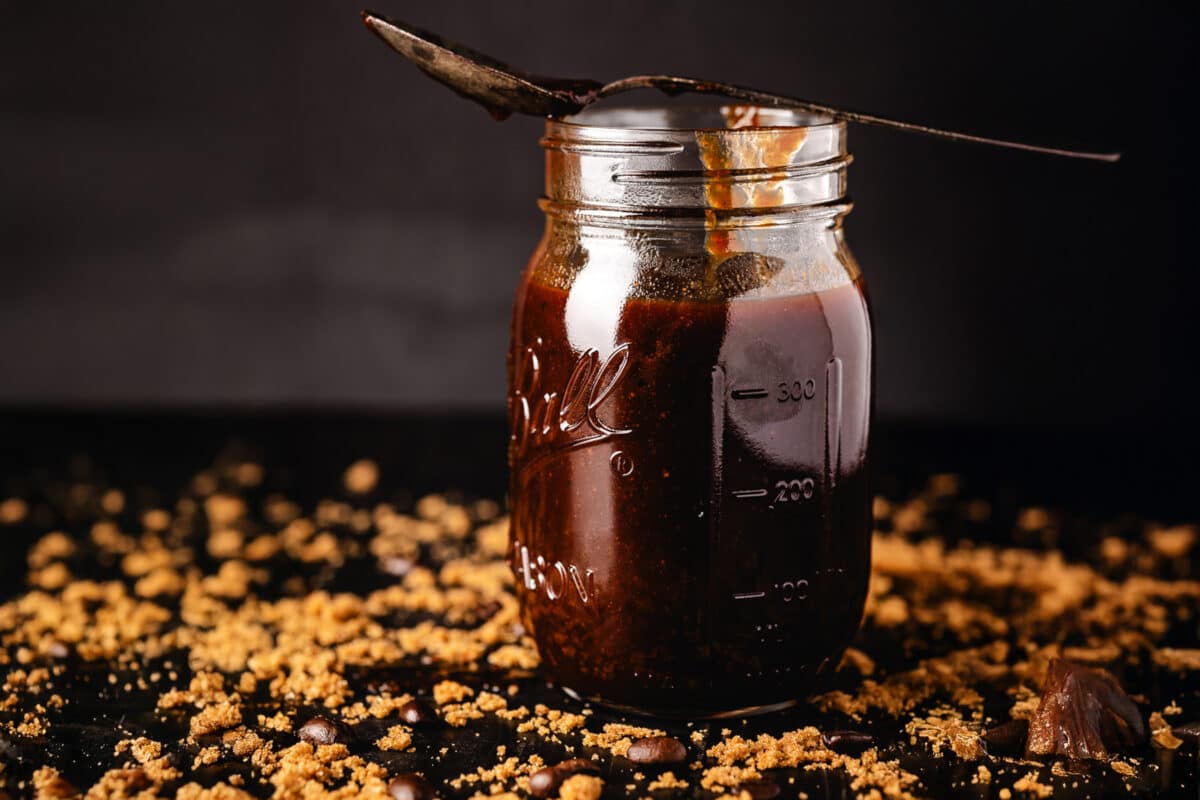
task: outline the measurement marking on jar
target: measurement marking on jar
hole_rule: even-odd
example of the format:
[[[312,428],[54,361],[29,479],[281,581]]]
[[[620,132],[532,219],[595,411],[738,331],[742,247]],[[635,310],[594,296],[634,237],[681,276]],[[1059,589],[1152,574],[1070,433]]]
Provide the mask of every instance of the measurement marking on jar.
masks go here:
[[[781,480],[774,482],[773,491],[765,488],[734,490],[730,494],[737,499],[744,500],[759,499],[771,496],[771,500],[768,504],[768,508],[774,508],[777,504],[794,503],[811,500],[816,493],[816,481],[812,478],[807,477],[788,480]]]
[[[766,596],[766,592],[762,591],[754,592],[733,593],[732,597],[735,600],[740,600],[761,599]]]
[[[731,399],[735,400],[754,399],[760,399],[768,397],[768,390],[759,388],[751,389],[739,389],[731,391]]]

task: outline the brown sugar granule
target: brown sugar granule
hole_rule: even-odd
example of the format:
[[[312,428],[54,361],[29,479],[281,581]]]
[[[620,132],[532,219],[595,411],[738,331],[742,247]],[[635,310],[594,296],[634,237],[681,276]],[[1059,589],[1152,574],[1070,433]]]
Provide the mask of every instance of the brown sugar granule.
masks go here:
[[[397,696],[372,695],[368,697],[366,703],[360,702],[344,707],[341,711],[342,717],[349,722],[359,722],[367,718],[382,719],[397,713],[402,714],[405,708],[413,702],[412,696],[408,694],[404,694]]]
[[[839,671],[846,668],[852,668],[860,675],[864,677],[869,677],[875,672],[875,662],[865,653],[855,648],[849,647],[844,653],[838,668]]]
[[[648,784],[647,791],[653,792],[659,790],[679,790],[686,789],[689,785],[687,781],[677,778],[672,771],[666,771]]]
[[[406,749],[412,744],[412,738],[410,729],[402,725],[397,725],[389,728],[386,735],[376,741],[376,746],[385,751],[401,751]]]
[[[1111,769],[1119,774],[1129,777],[1136,775],[1136,769],[1126,762],[1118,760],[1110,762]]]
[[[199,736],[234,727],[241,724],[242,720],[241,708],[232,702],[221,702],[203,708],[191,718],[189,725],[190,735]]]
[[[18,524],[24,520],[28,513],[28,506],[25,501],[19,498],[11,497],[0,502],[0,524],[9,525],[14,525]]]
[[[582,741],[585,746],[605,748],[615,755],[624,757],[635,739],[667,735],[663,730],[618,723],[608,723],[603,726],[601,734],[586,730],[583,734]]]
[[[454,727],[461,727],[466,725],[471,721],[483,718],[484,714],[478,709],[474,703],[460,703],[458,704],[449,704],[442,707],[442,719],[448,724]]]
[[[247,512],[246,505],[240,497],[226,494],[213,494],[205,499],[204,504],[205,513],[211,528],[215,529],[228,526],[245,516]]]
[[[1169,559],[1177,559],[1186,556],[1197,541],[1197,527],[1193,525],[1183,525],[1169,528],[1155,528],[1147,532],[1147,537],[1153,550],[1158,554]]]
[[[956,710],[941,706],[928,716],[914,716],[905,726],[904,730],[918,739],[923,739],[929,743],[934,755],[941,755],[945,749],[949,749],[958,757],[967,761],[977,760],[986,754],[977,725],[966,722]]]
[[[32,775],[32,784],[35,791],[35,800],[67,800],[80,796],[75,787],[65,780],[57,770],[48,766],[39,767]]]
[[[1037,778],[1037,772],[1029,772],[1015,782],[1012,787],[1014,791],[1034,796],[1038,798],[1047,798],[1053,796],[1054,792],[1053,786],[1040,783]]]
[[[1152,740],[1160,747],[1171,750],[1178,749],[1184,742],[1173,734],[1171,726],[1160,712],[1153,712],[1149,719],[1149,727]]]
[[[172,765],[170,758],[163,753],[163,745],[156,741],[143,737],[132,740],[122,740],[115,748],[114,755],[121,755],[127,751],[146,774],[148,778],[156,784],[160,784],[176,780],[182,777],[182,773]]]
[[[559,800],[597,800],[601,795],[604,783],[602,779],[596,776],[581,774],[575,774],[563,781],[559,789]]]
[[[1155,649],[1152,653],[1152,658],[1155,663],[1174,671],[1182,673],[1192,671],[1200,671],[1200,648],[1164,648]]]
[[[192,765],[194,770],[204,766],[210,766],[218,762],[221,756],[221,751],[220,747],[214,746],[209,746],[201,749],[197,754]]]
[[[475,694],[474,690],[469,686],[450,680],[444,680],[435,685],[432,690],[433,698],[438,705],[445,705],[451,703],[460,703],[466,698]]]
[[[886,796],[910,800],[911,795],[906,789],[917,782],[917,777],[901,768],[898,760],[880,761],[876,750],[868,750],[857,758],[837,753],[824,746],[820,732],[814,727],[806,727],[774,737],[767,734],[761,734],[752,740],[735,735],[710,747],[706,755],[722,766],[741,765],[761,770],[785,767],[802,767],[806,769],[842,768],[848,773],[854,790],[877,790]],[[710,786],[716,782],[709,779]]]
[[[760,779],[763,775],[752,767],[743,767],[727,765],[720,765],[703,770],[700,787],[710,791],[719,792],[729,789],[735,788],[748,781]]]
[[[992,779],[992,772],[983,764],[977,766],[976,773],[972,776],[971,783],[977,785],[990,783]]]
[[[507,699],[500,695],[482,690],[475,702],[476,707],[485,712],[495,712],[507,708],[508,703]]]
[[[348,492],[355,494],[367,494],[376,488],[379,478],[379,467],[374,461],[367,459],[362,459],[351,464],[345,471],[343,475],[343,485]]]
[[[498,648],[488,655],[487,660],[491,666],[506,669],[534,670],[540,665],[540,659],[535,648],[530,644],[507,644]]]
[[[30,569],[39,569],[47,566],[54,561],[69,558],[75,554],[77,548],[74,540],[61,531],[57,531],[44,534],[29,550],[26,559]]]
[[[210,788],[205,788],[196,783],[189,783],[180,787],[175,796],[176,800],[253,800],[254,796],[223,782],[219,782]]]

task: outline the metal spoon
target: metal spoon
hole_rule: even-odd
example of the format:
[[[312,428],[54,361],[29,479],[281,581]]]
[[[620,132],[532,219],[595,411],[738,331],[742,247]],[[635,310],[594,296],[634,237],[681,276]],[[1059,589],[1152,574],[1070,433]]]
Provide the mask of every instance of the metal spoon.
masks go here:
[[[411,61],[426,74],[461,95],[482,105],[497,119],[504,119],[514,112],[537,116],[563,116],[576,113],[599,99],[635,89],[654,88],[671,95],[689,92],[720,95],[766,106],[797,108],[847,121],[880,126],[947,139],[1066,157],[1113,163],[1120,158],[1120,153],[1095,153],[1040,146],[936,128],[838,108],[797,98],[721,82],[666,75],[640,75],[623,78],[606,84],[590,79],[568,79],[534,76],[418,27],[388,19],[369,11],[363,11],[364,24],[390,47]]]

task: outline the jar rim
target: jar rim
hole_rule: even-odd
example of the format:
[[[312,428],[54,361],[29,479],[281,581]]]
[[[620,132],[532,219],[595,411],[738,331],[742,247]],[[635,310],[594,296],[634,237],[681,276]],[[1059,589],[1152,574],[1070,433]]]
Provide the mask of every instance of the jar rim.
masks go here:
[[[692,133],[717,131],[728,133],[771,130],[844,131],[846,123],[829,115],[788,107],[766,106],[725,101],[708,103],[590,106],[577,114],[547,119],[547,132],[560,129],[565,133],[579,133],[602,134],[607,131],[661,135],[665,132]]]

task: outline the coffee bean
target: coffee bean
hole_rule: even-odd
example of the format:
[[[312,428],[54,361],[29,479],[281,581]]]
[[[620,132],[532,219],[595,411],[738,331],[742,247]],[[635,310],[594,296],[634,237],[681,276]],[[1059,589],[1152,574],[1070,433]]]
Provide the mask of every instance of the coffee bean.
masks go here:
[[[552,767],[548,767],[537,770],[530,775],[528,792],[535,798],[546,798],[556,794],[562,782],[567,775]]]
[[[1180,739],[1195,742],[1200,741],[1200,722],[1191,722],[1172,727],[1172,733]]]
[[[554,767],[564,778],[579,773],[596,775],[600,774],[601,770],[600,765],[596,762],[589,759],[577,758],[573,758],[561,762]]]
[[[772,800],[778,796],[781,792],[779,785],[772,781],[764,779],[758,780],[751,780],[741,783],[738,788],[739,793],[743,791],[747,792],[755,800]]]
[[[1025,719],[1014,719],[996,726],[984,732],[982,737],[988,746],[989,752],[1000,754],[1016,754],[1024,751],[1028,735],[1029,722]]]
[[[647,764],[668,764],[681,763],[687,759],[687,751],[685,745],[675,738],[662,736],[637,739],[631,746],[627,754],[627,758],[634,763]]]
[[[388,786],[388,791],[393,800],[432,800],[434,793],[429,783],[421,776],[414,773],[406,773],[392,779]]]
[[[338,737],[338,729],[334,723],[324,717],[318,716],[307,721],[298,731],[298,735],[301,740],[314,745],[329,745],[335,743]]]
[[[822,733],[822,737],[825,745],[829,748],[840,753],[857,755],[874,746],[876,737],[868,733],[850,730],[839,730]]]
[[[413,700],[406,703],[399,708],[399,716],[403,722],[413,725],[421,725],[438,721],[438,716],[435,710],[427,704],[419,700]]]

